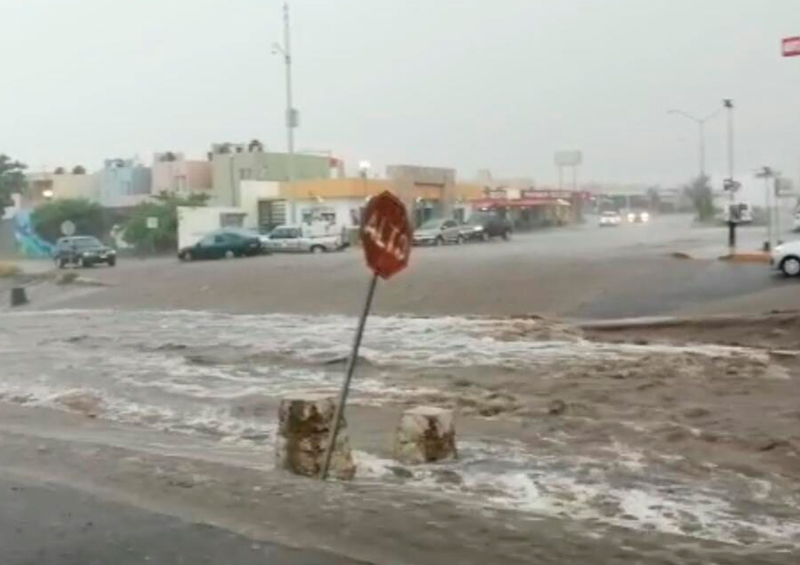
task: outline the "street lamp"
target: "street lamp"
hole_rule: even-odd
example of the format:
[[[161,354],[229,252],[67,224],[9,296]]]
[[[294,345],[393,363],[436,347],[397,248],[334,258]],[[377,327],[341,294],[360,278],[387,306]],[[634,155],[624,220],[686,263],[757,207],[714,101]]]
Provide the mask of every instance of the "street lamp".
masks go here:
[[[684,111],[675,109],[668,111],[668,114],[681,116],[690,120],[696,123],[698,127],[699,141],[698,145],[699,153],[699,172],[701,177],[706,176],[705,162],[705,123],[719,114],[722,108],[717,108],[715,111],[703,118],[698,118]]]
[[[287,172],[288,181],[292,182],[294,178],[294,130],[299,124],[299,113],[293,106],[292,75],[292,58],[290,28],[290,19],[288,2],[284,2],[283,8],[284,16],[284,44],[272,43],[272,53],[283,56],[285,68],[286,103],[285,120],[287,135],[287,149],[288,153]],[[289,202],[291,222],[295,223],[295,207],[294,198],[290,197]]]

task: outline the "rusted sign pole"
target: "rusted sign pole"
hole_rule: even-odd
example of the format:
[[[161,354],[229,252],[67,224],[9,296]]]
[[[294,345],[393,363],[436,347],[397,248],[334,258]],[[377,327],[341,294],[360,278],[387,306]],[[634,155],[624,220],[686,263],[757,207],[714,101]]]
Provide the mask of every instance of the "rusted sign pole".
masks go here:
[[[365,210],[363,223],[360,234],[367,264],[372,273],[366,299],[358,323],[346,369],[346,373],[336,406],[332,427],[320,475],[321,481],[326,479],[335,447],[337,436],[355,368],[366,322],[371,306],[377,284],[378,276],[386,280],[407,266],[410,253],[412,232],[409,225],[405,207],[399,199],[389,192],[384,192],[371,199]]]

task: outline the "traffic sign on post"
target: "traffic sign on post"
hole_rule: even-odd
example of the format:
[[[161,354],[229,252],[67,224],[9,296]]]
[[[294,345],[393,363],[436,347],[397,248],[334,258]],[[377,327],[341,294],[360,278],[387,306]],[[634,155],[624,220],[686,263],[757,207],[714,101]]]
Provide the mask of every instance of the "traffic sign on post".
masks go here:
[[[360,236],[364,250],[367,266],[373,272],[365,302],[358,324],[347,366],[345,378],[336,407],[327,447],[320,474],[320,479],[326,479],[349,389],[356,363],[366,321],[374,294],[378,277],[387,279],[401,271],[407,266],[411,250],[412,232],[408,219],[406,209],[402,202],[390,192],[386,191],[370,199],[364,212]]]
[[[387,190],[369,200],[364,213],[364,224],[361,231],[361,238],[367,264],[374,273],[385,280],[407,267],[411,248],[412,233],[408,220],[405,206],[398,198]]]

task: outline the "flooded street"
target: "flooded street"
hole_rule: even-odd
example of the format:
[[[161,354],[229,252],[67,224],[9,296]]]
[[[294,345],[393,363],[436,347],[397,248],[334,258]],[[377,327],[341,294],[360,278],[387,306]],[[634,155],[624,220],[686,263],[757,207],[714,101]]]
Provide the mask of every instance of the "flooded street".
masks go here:
[[[648,342],[606,343],[587,340],[576,327],[535,317],[504,319],[452,317],[430,318],[397,316],[370,318],[348,415],[358,468],[356,483],[381,485],[381,489],[411,489],[420,496],[442,497],[484,509],[507,510],[585,525],[586,533],[607,527],[685,537],[782,555],[800,550],[800,492],[796,484],[797,386],[791,376],[798,367],[775,361],[766,350],[731,346]],[[141,450],[120,429],[165,434],[164,446],[180,443],[186,457],[194,443],[204,459],[271,473],[277,402],[286,394],[336,393],[356,321],[346,316],[244,315],[181,311],[60,310],[4,314],[0,334],[0,354],[3,360],[0,402],[36,410],[54,409],[89,419],[105,430],[93,440]],[[404,467],[391,460],[391,437],[400,409],[420,403],[451,407],[459,413],[459,461],[424,467]],[[174,456],[176,447],[160,449],[149,441],[148,453]],[[70,430],[61,428],[59,438],[70,438]]]

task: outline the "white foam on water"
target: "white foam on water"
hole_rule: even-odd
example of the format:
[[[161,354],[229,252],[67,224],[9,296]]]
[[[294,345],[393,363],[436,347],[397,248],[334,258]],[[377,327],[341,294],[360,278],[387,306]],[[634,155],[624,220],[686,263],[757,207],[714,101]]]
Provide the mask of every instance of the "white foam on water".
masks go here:
[[[408,476],[405,484],[453,496],[456,500],[490,507],[511,509],[536,515],[586,521],[644,531],[652,531],[734,544],[742,544],[737,535],[744,530],[754,532],[760,543],[788,544],[800,548],[800,523],[758,514],[741,515],[725,499],[725,493],[672,482],[660,487],[638,483],[629,487],[613,486],[603,470],[609,466],[607,461],[577,458],[570,463],[563,458],[537,456],[517,442],[484,443],[468,442],[459,447],[469,454],[460,461],[434,465],[405,467],[394,461],[363,452],[355,452],[359,480],[398,480],[394,470],[400,465]],[[442,482],[436,475],[443,470],[458,473],[463,483]],[[625,446],[619,445],[620,450],[639,465],[644,456]],[[595,466],[597,471],[580,478],[569,470]],[[496,465],[492,470],[486,468],[489,461]],[[800,510],[796,500],[794,507]]]

